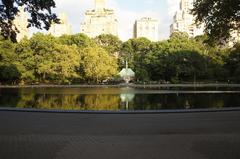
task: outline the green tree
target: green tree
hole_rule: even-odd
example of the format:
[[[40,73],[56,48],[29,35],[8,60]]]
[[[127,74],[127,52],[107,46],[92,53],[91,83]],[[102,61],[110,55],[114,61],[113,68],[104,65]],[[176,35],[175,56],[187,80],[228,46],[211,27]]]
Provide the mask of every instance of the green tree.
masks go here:
[[[23,66],[22,71],[23,71],[23,75],[22,79],[27,82],[32,81],[40,82],[69,83],[73,79],[78,77],[76,72],[80,64],[80,56],[76,45],[72,46],[69,46],[58,43],[57,39],[49,35],[44,35],[39,33],[34,35],[30,40],[25,39],[20,42],[17,47],[16,51]]]
[[[77,70],[80,65],[80,56],[76,46],[69,46],[60,44],[56,44],[54,45],[53,58],[53,66],[52,66],[54,70],[53,73],[53,79],[57,81],[59,82],[57,83],[70,83],[73,79],[78,78],[79,78],[77,71]]]
[[[85,80],[90,81],[98,82],[106,79],[111,78],[117,74],[118,73],[118,69],[117,60],[113,57],[108,54],[105,50],[98,46],[91,46],[93,47],[88,47],[83,49],[81,52],[81,73],[82,73]]]
[[[21,82],[22,84],[26,83],[30,83],[35,82],[36,78],[35,77],[36,65],[34,53],[31,47],[30,46],[30,40],[29,40],[26,38],[25,38],[20,41],[20,42],[16,44],[16,49],[15,51],[18,57],[18,62],[22,64],[20,66],[21,78]]]
[[[182,51],[171,53],[168,57],[166,61],[167,65],[166,72],[165,71],[166,76],[169,75],[167,80],[171,80],[172,82],[185,81],[192,81],[196,82],[197,79],[202,79],[203,75],[204,77],[206,72],[205,68],[206,66],[206,61],[204,57],[205,56],[203,56],[197,52],[193,52],[185,50],[182,50]]]
[[[118,55],[119,53],[122,42],[121,41],[118,37],[110,34],[102,34],[104,35],[100,35],[95,38],[96,43],[102,47],[112,55]]]
[[[18,68],[19,64],[17,61],[17,57],[18,58],[14,51],[15,47],[15,44],[8,40],[4,40],[3,37],[0,37],[0,82],[2,83],[11,84],[15,83],[20,80],[21,75]]]
[[[240,16],[239,12],[240,10],[240,1],[238,0],[197,0],[194,4],[193,14],[196,15],[196,21],[199,23],[204,23],[205,25],[205,32],[209,37],[211,42],[212,41],[218,41],[225,40],[230,37],[230,32],[233,30],[239,30],[240,26]]]
[[[52,8],[56,7],[55,6],[55,2],[52,0],[38,0],[40,1],[32,0],[1,0],[0,5],[0,20],[1,36],[2,34],[5,38],[9,38],[13,41],[16,41],[16,32],[19,32],[18,31],[15,25],[14,27],[13,21],[19,11],[19,7],[24,7],[24,10],[29,13],[30,16],[28,20],[28,27],[35,27],[41,29],[43,28],[48,30],[52,21],[59,23],[59,19],[57,19],[57,16],[53,13],[52,12]]]
[[[194,39],[189,38],[187,34],[179,32],[174,32],[171,36],[169,40],[159,42],[151,44],[150,52],[146,55],[144,60],[145,66],[149,75],[150,79],[155,81],[162,80],[177,82],[183,80],[189,79],[189,80],[194,78],[194,73],[197,69],[196,67],[199,59],[200,64],[204,63],[202,55],[204,49],[203,45],[199,43]]]
[[[21,77],[21,75],[17,67],[15,66],[17,65],[10,64],[6,64],[4,65],[0,65],[0,82],[4,83],[5,84],[16,84],[19,80]]]
[[[51,79],[50,75],[54,73],[53,60],[54,56],[53,58],[54,44],[56,43],[56,39],[53,36],[49,35],[44,35],[40,33],[36,33],[30,40],[30,47],[33,52],[34,61],[35,65],[34,72],[35,76],[39,82],[46,82]]]
[[[14,52],[15,46],[16,45],[9,40],[5,40],[1,35],[0,37],[0,63],[10,63],[16,60],[17,57],[15,53]]]
[[[168,53],[180,51],[185,50],[191,51],[195,51],[201,53],[203,53],[205,49],[204,45],[203,44],[198,42],[196,39],[190,38],[189,37],[187,33],[183,32],[176,32],[171,35],[169,40],[168,41],[167,48],[165,48],[165,51],[169,52]]]
[[[165,48],[167,48],[168,42],[166,41],[161,41],[163,42],[159,42],[152,44],[151,49],[151,50],[145,57],[144,62],[146,66],[150,79],[156,81],[161,80],[165,80],[165,76],[166,62],[168,56],[168,52],[165,51]]]
[[[124,60],[128,60],[129,66],[130,67],[135,71],[137,80],[143,80],[145,81],[149,79],[148,73],[146,68],[144,64],[145,64],[144,61],[146,55],[150,52],[151,48],[151,41],[145,38],[139,38],[135,39],[131,39],[126,42],[123,43],[121,49],[120,58],[120,62],[119,62],[122,67],[126,67],[125,66]]]
[[[75,45],[80,49],[93,45],[95,45],[94,41],[84,34],[80,33],[81,34],[69,35],[64,35],[60,37],[59,36],[59,41],[61,44],[68,45]]]
[[[127,59],[129,67],[133,68],[134,66],[133,67],[134,57],[134,50],[132,46],[132,40],[129,40],[125,42],[121,45],[120,54],[120,56],[118,60],[119,65],[121,68],[125,67],[125,62]]]
[[[229,56],[226,60],[226,63],[225,68],[228,69],[230,77],[230,79],[236,81],[236,82],[240,82],[240,44],[236,44],[232,49]]]

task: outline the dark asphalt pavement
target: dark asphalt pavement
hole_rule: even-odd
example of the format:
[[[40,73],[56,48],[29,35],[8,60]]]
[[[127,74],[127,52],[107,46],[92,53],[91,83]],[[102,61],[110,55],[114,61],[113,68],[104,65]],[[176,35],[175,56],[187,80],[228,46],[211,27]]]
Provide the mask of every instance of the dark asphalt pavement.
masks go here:
[[[0,159],[240,159],[240,111],[207,112],[189,113],[171,113],[149,114],[94,114],[72,113],[53,113],[5,111],[0,111]]]

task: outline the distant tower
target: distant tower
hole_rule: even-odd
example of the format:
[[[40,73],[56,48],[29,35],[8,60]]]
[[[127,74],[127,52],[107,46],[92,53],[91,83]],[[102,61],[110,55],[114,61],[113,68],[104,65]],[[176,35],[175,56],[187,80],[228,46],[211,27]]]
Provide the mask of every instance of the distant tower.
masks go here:
[[[105,8],[105,4],[106,4],[105,0],[95,0],[95,10],[98,11],[103,11]]]
[[[67,15],[64,13],[60,13],[58,16],[58,17],[60,20],[60,24],[53,23],[52,22],[51,27],[48,32],[48,33],[56,37],[58,37],[65,34],[68,35],[72,34],[71,26],[70,26],[68,22]]]
[[[136,21],[134,25],[134,38],[144,37],[152,41],[154,41],[154,42],[159,40],[159,34],[158,25],[158,21],[154,19],[146,17],[142,18],[141,19]]]
[[[114,10],[106,8],[105,5],[105,0],[95,0],[95,9],[93,10],[87,10],[85,14],[84,21],[81,23],[80,30],[81,33],[85,34],[90,37],[93,38],[102,34],[111,34],[117,36],[118,36],[118,23]]]
[[[16,36],[18,42],[25,37],[26,37],[30,36],[28,35],[29,33],[29,29],[27,28],[28,24],[28,16],[26,12],[25,12],[23,7],[21,7],[20,6],[19,11],[16,16],[13,22],[18,31],[17,36],[17,38]]]

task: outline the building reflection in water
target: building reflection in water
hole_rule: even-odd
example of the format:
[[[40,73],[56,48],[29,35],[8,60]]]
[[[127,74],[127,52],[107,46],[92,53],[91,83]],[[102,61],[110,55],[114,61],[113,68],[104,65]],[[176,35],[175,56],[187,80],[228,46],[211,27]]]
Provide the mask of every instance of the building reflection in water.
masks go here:
[[[128,110],[129,108],[129,103],[132,102],[135,96],[135,94],[120,94],[121,102],[125,103],[125,109]]]

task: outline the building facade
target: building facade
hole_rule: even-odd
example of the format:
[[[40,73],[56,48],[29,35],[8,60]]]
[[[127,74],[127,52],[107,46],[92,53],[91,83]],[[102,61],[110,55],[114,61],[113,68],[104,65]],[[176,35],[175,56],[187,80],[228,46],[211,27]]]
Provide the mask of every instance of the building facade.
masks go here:
[[[70,25],[69,25],[67,17],[65,13],[60,13],[58,16],[58,17],[60,20],[60,24],[56,24],[56,23],[51,24],[51,26],[48,32],[48,34],[50,34],[56,37],[58,37],[64,35],[70,35],[72,34],[72,30]]]
[[[193,9],[193,5],[195,1],[196,0],[181,0],[180,5],[180,10],[177,11],[174,16],[173,21],[173,22],[170,27],[170,34],[172,34],[174,32],[184,32],[188,33],[189,37],[195,37],[199,35],[203,35],[204,33],[204,24],[200,25],[196,25],[195,22],[195,18],[191,13],[191,9]]]
[[[111,34],[117,36],[118,36],[118,23],[114,10],[108,9],[106,8],[106,4],[105,0],[95,0],[95,9],[86,11],[83,24],[82,22],[80,28],[80,32],[85,34],[92,38],[93,38],[102,34]]]
[[[139,19],[141,20],[136,20],[136,21],[134,25],[133,37],[135,38],[144,37],[152,41],[158,41],[159,39],[159,31],[158,27],[159,25],[157,20],[147,17],[144,17],[144,18]]]
[[[196,0],[181,0],[180,5],[180,10],[176,12],[173,19],[173,23],[170,27],[170,34],[172,34],[174,32],[184,32],[188,33],[189,37],[195,37],[199,35],[203,35],[204,33],[204,24],[200,25],[199,26],[195,24],[195,17],[191,14],[191,10],[192,10],[194,6],[193,5],[195,1]],[[238,42],[240,42],[240,31],[238,30],[234,30],[230,32],[231,37],[226,41],[223,41],[222,43],[222,47],[232,47]]]
[[[230,32],[230,38],[227,40],[223,42],[223,47],[229,47],[229,48],[233,47],[236,43],[240,43],[240,29],[238,30],[234,30]]]
[[[21,7],[20,6],[19,11],[14,20],[13,23],[17,29],[18,31],[16,36],[17,42],[18,42],[25,37],[27,37],[28,39],[29,35],[29,28],[27,27],[28,25],[28,16],[26,12],[25,12],[23,7]]]

